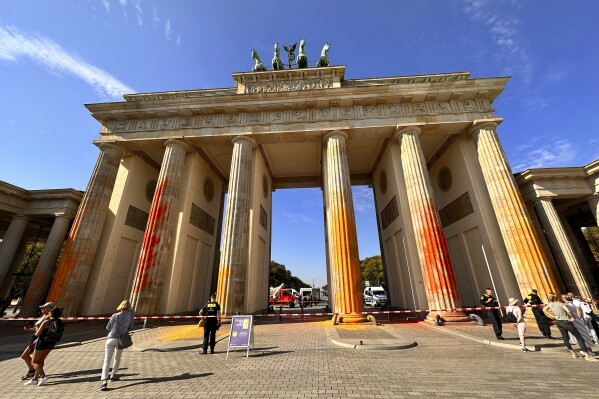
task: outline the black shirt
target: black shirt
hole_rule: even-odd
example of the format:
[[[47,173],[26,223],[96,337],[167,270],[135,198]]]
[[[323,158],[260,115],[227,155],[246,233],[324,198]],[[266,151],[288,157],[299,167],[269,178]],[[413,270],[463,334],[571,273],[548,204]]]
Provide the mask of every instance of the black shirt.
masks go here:
[[[221,309],[219,303],[214,301],[210,301],[201,309],[200,314],[204,316],[217,316]],[[205,319],[205,323],[217,325],[218,319],[215,317],[209,317]]]
[[[484,294],[481,298],[481,304],[484,306],[490,307],[493,306],[498,306],[498,303],[496,299],[491,295]],[[491,299],[491,301],[488,300]]]
[[[523,300],[524,304],[526,304],[530,302],[531,305],[538,305],[543,303],[541,299],[538,295],[531,293]]]

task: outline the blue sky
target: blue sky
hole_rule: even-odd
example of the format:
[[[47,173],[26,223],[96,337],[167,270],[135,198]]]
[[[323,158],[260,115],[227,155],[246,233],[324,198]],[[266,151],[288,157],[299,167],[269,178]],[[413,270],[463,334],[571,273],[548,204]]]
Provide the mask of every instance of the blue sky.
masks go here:
[[[433,73],[470,71],[473,77],[513,76],[494,105],[498,115],[506,119],[498,130],[514,172],[531,167],[578,166],[599,158],[599,81],[597,71],[599,63],[599,2],[591,0],[567,1],[543,0],[517,1],[456,0],[380,1],[160,1],[108,0],[16,1],[0,1],[0,179],[27,189],[66,188],[85,189],[99,151],[90,143],[97,138],[100,127],[82,104],[119,100],[126,93],[233,87],[231,73],[252,70],[251,48],[255,48],[266,61],[271,58],[272,42],[288,45],[304,38],[311,67],[315,64],[325,41],[331,42],[331,65],[346,65],[346,79]],[[273,260],[283,263],[308,283],[325,284],[324,252],[321,191],[317,189],[279,190],[273,195]],[[366,187],[354,188],[361,259],[380,253],[372,195]]]

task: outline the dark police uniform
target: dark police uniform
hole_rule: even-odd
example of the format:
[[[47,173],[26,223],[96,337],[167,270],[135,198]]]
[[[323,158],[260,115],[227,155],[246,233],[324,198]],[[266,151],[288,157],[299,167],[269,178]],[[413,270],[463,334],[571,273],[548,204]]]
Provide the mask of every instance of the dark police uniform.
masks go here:
[[[551,338],[551,332],[548,319],[543,312],[542,308],[538,307],[533,307],[532,311],[534,315],[539,329],[543,335],[544,338]],[[524,304],[539,305],[543,304],[541,298],[537,294],[531,293],[523,300]]]
[[[487,314],[493,326],[494,333],[498,339],[503,339],[502,334],[502,324],[498,310],[487,310]],[[481,298],[481,305],[488,307],[494,306],[499,306],[497,300],[491,295],[484,294]]]
[[[219,321],[217,317],[221,309],[219,304],[215,301],[209,301],[200,311],[200,316],[213,316],[204,318],[204,327],[203,352],[201,353],[207,353],[207,349],[209,344],[212,353],[214,353],[215,337],[216,331],[218,327]]]

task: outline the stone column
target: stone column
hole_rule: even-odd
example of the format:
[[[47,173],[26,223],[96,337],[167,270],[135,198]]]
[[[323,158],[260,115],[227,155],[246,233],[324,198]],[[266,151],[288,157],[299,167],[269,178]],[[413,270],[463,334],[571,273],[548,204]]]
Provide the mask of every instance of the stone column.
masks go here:
[[[12,274],[17,271],[21,264],[25,256],[27,247],[27,240],[24,236],[21,240],[13,258],[13,260],[5,277],[1,282],[0,287],[0,299],[5,299],[10,293],[16,277]]]
[[[347,133],[339,131],[333,131],[324,136],[326,156],[326,170],[325,187],[327,222],[328,250],[334,294],[333,311],[338,314],[337,321],[346,323],[363,322],[366,318],[361,313],[363,309],[363,297],[359,291],[360,277],[358,248],[353,201],[351,187],[349,168],[346,151]]]
[[[253,139],[243,136],[237,136],[231,141],[234,143],[228,189],[228,196],[223,234],[222,239],[217,294],[217,299],[221,306],[221,313],[226,316],[231,316],[238,312],[245,313],[246,301],[246,287],[249,252],[249,224],[253,167],[253,150],[256,144]]]
[[[98,244],[101,236],[121,159],[125,151],[115,144],[107,143],[99,144],[100,152],[90,180],[80,205],[64,249],[49,292],[47,300],[55,302],[58,306],[63,307],[63,316],[75,316],[86,287]]]
[[[587,202],[589,206],[590,210],[594,217],[596,222],[599,227],[599,193],[595,193],[594,195],[587,198]]]
[[[54,222],[51,230],[39,260],[23,302],[20,314],[20,317],[29,317],[34,315],[39,305],[44,304],[51,282],[57,260],[68,232],[69,223],[72,217],[64,214],[56,214]]]
[[[4,281],[12,263],[26,228],[28,222],[26,217],[22,215],[15,215],[12,219],[10,224],[5,234],[2,238],[2,245],[0,248],[0,281]]]
[[[144,236],[131,293],[131,302],[137,313],[141,315],[154,314],[158,313],[161,292],[163,284],[164,275],[167,270],[170,245],[176,223],[176,215],[181,183],[181,179],[185,165],[186,154],[189,150],[189,146],[181,140],[172,139],[165,142],[166,149],[164,154]]]
[[[549,292],[558,292],[558,286],[540,242],[536,234],[508,162],[500,143],[496,131],[497,123],[488,121],[475,124],[470,131],[475,145],[483,176],[497,220],[498,224],[520,291],[522,299],[534,288],[538,289],[539,295],[544,299]]]
[[[395,134],[395,138],[401,143],[401,160],[410,212],[426,293],[429,309],[447,309],[449,310],[429,313],[428,318],[434,318],[437,314],[448,322],[457,321],[466,321],[470,319],[460,310],[454,310],[461,307],[461,300],[446,240],[435,204],[432,187],[424,155],[419,137],[420,129],[416,126],[407,126],[399,129]]]
[[[553,253],[556,261],[562,270],[566,271],[564,277],[569,281],[564,281],[567,290],[579,294],[585,298],[591,298],[591,293],[588,284],[589,278],[583,273],[583,266],[574,251],[572,243],[567,234],[556,210],[550,198],[540,198],[535,200],[534,204],[541,223],[543,226],[550,244],[553,249]]]

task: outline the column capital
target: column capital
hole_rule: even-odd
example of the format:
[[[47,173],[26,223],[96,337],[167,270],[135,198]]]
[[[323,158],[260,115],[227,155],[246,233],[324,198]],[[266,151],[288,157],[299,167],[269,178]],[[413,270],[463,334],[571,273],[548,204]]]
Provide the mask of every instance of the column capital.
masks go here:
[[[121,158],[125,155],[126,151],[124,148],[117,144],[113,142],[99,142],[101,143],[96,143],[96,144],[100,150],[105,151],[111,150],[119,153]]]
[[[326,133],[323,138],[323,141],[326,142],[329,138],[337,136],[340,136],[347,140],[348,136],[347,132],[340,130],[333,130]]]
[[[421,126],[424,126],[424,124],[418,123],[419,124],[405,125],[397,125],[393,136],[396,140],[401,142],[401,139],[403,135],[407,134],[411,134],[420,135],[421,133]]]
[[[191,151],[191,147],[186,143],[183,141],[179,139],[170,139],[164,142],[165,147],[166,147],[174,145],[179,145],[186,153]]]
[[[69,219],[69,220],[74,218],[74,215],[63,212],[57,212],[52,215],[56,218],[64,218]]]
[[[475,134],[482,129],[491,129],[496,130],[497,126],[504,120],[501,118],[492,118],[488,119],[484,119],[474,120],[471,127],[467,130],[466,136],[471,136]]]
[[[236,136],[230,141],[234,144],[241,141],[246,141],[250,144],[252,149],[253,149],[256,147],[257,143],[252,137],[244,135],[243,136],[239,135],[241,136]]]
[[[548,201],[551,202],[554,197],[555,196],[544,195],[546,196],[543,196],[537,197],[532,200],[534,204],[535,203],[544,201]]]

